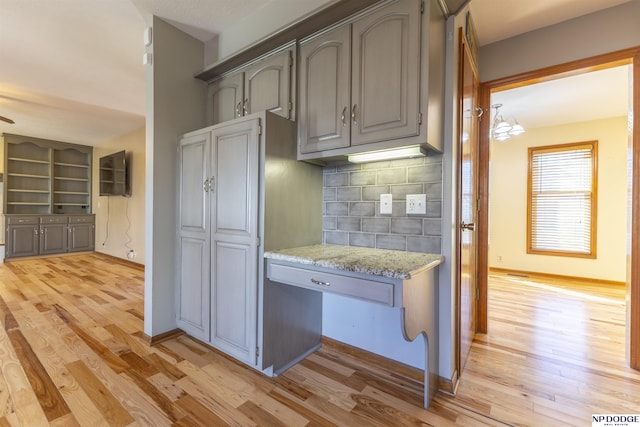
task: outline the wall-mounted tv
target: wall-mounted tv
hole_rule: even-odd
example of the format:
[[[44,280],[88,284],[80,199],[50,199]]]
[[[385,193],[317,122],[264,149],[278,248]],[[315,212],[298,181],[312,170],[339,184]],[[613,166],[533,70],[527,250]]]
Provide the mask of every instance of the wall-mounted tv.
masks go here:
[[[100,196],[131,196],[130,179],[130,156],[124,150],[99,158],[99,190]]]

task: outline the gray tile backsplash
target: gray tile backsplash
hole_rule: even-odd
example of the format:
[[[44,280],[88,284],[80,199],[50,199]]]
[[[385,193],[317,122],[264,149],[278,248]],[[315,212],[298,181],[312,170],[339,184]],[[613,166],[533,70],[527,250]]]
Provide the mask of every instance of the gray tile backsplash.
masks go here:
[[[323,237],[324,243],[430,253],[441,253],[442,159],[441,155],[431,155],[423,158],[395,160],[358,164],[343,162],[332,163],[324,167]],[[427,194],[426,215],[406,215],[406,194]],[[392,215],[380,215],[380,194],[393,194]]]

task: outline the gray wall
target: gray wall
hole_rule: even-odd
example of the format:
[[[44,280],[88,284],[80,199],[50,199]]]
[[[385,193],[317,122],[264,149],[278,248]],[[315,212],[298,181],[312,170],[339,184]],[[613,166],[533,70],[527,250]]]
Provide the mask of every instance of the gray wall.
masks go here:
[[[154,16],[147,18],[147,24],[153,26],[153,45],[146,50],[153,54],[152,65],[147,67],[146,155],[145,174],[146,179],[145,210],[145,306],[144,333],[152,337],[176,328],[175,297],[177,207],[177,139],[180,134],[205,126],[204,102],[205,84],[192,77],[203,69],[203,43]]]
[[[627,3],[517,36],[480,47],[479,52],[479,66],[480,80],[484,82],[533,70],[629,48],[640,46],[640,0],[633,0]]]
[[[323,223],[323,243],[441,254],[442,158],[441,154],[420,158],[359,164],[349,163],[332,163],[324,168]],[[427,209],[425,215],[406,215],[406,194],[427,194]],[[393,207],[391,215],[380,215],[380,194],[393,194]]]

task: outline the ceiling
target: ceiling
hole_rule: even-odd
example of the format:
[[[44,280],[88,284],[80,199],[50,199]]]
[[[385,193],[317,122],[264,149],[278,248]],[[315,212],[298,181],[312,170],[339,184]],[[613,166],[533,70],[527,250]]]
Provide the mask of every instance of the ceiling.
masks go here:
[[[142,64],[144,16],[155,14],[204,42],[254,22],[268,12],[281,18],[270,26],[263,22],[257,37],[262,37],[334,0],[17,0],[0,0],[0,116],[10,117],[16,123],[11,125],[0,121],[0,131],[95,146],[144,126],[145,102],[145,72]],[[493,42],[622,3],[629,0],[473,0],[470,5],[481,46]],[[526,111],[543,102],[548,103],[539,110],[547,111],[561,99],[584,93],[584,89],[559,90],[556,86],[549,92],[537,85],[535,89],[526,90],[502,101],[505,107],[520,102]],[[525,114],[518,112],[517,116],[524,126],[531,126],[538,122],[525,123]],[[608,83],[606,93],[600,93],[599,104],[611,92]],[[596,82],[586,82],[588,87],[606,87]],[[586,105],[582,99],[573,105]]]

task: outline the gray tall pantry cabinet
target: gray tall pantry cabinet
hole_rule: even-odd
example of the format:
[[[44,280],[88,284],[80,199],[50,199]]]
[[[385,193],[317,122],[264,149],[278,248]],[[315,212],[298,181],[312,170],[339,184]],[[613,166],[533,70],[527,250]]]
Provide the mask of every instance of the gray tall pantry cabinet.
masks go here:
[[[278,371],[319,343],[320,332],[311,320],[305,321],[304,308],[310,297],[288,287],[264,283],[264,251],[317,243],[321,241],[322,170],[318,166],[296,161],[296,124],[271,112],[261,112],[185,134],[179,140],[179,167],[180,173],[178,197],[179,236],[178,265],[177,325],[187,333],[255,368],[269,373]],[[297,336],[284,348],[270,349],[271,334],[287,334],[287,327]],[[288,310],[275,310],[267,301],[289,301]]]

